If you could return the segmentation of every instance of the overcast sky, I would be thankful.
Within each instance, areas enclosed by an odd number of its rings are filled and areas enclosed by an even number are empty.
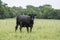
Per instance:
[[[45,4],[49,4],[53,6],[52,7],[56,9],[60,9],[60,0],[2,0],[3,2],[8,4],[8,6],[12,7],[13,6],[17,6],[15,7],[22,6],[24,8],[28,5],[32,5],[37,7]]]

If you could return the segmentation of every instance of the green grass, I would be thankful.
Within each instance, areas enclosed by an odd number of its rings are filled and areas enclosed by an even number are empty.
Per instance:
[[[35,19],[35,21],[33,22],[35,22],[31,33],[27,33],[26,28],[23,28],[22,30],[22,34],[19,29],[19,27],[16,33],[15,30],[15,24],[16,26],[15,22],[16,22],[15,18],[11,19],[6,19],[2,20],[1,18],[0,23],[0,40],[60,40],[60,20],[56,20],[50,19],[51,20],[47,19]]]

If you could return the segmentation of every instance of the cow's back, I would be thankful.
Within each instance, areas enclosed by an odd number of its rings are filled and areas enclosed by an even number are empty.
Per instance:
[[[19,23],[21,22],[24,23],[22,22],[26,23],[30,23],[31,18],[29,17],[31,16],[23,16],[21,15],[17,17],[17,22]]]

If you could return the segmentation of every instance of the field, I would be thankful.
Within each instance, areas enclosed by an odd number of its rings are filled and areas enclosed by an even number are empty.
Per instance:
[[[19,27],[16,33],[15,31],[15,27],[16,23],[15,25],[16,21],[15,18],[11,18],[13,19],[3,19],[5,20],[0,19],[0,40],[60,40],[60,20],[48,19],[35,19],[33,28],[31,33],[27,33],[26,28],[23,28],[22,30],[22,34],[19,29]]]

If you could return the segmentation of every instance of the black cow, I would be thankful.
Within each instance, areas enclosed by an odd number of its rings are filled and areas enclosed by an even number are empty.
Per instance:
[[[27,16],[22,16],[24,15],[17,16],[16,20],[16,24],[15,31],[17,30],[19,24],[20,26],[20,32],[22,28],[22,27],[26,27],[27,28],[27,32],[29,32],[29,28],[30,26],[30,31],[31,33],[34,22],[34,16],[36,16],[36,14],[30,14]]]

